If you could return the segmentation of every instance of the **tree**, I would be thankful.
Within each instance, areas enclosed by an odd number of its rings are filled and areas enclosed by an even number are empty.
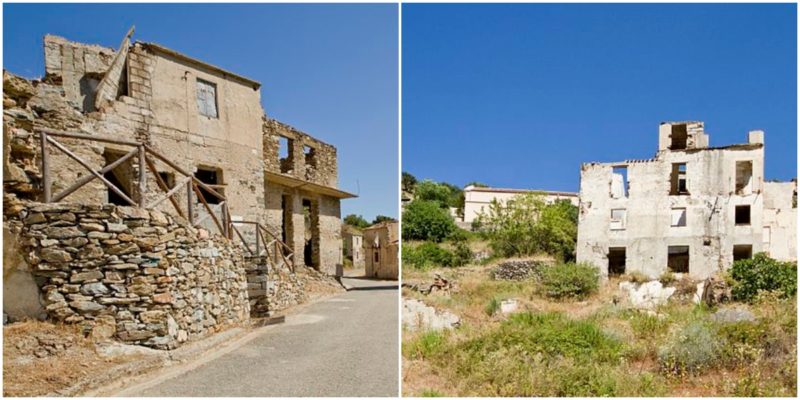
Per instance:
[[[431,180],[426,179],[416,184],[415,199],[425,201],[432,201],[437,203],[442,208],[448,207],[450,203],[451,191],[449,187],[442,185]]]
[[[473,181],[466,184],[465,187],[471,186],[478,187],[489,187],[489,185],[477,181]]]
[[[377,215],[373,221],[372,224],[377,224],[383,222],[395,222],[398,221],[394,218],[387,216],[381,215]]]
[[[362,229],[366,228],[371,224],[360,215],[350,214],[345,216],[343,220],[346,224]]]
[[[442,207],[438,202],[429,200],[414,200],[407,206],[405,211],[402,216],[402,236],[404,240],[423,240],[427,241],[440,242],[456,229],[453,219],[448,210]]]
[[[490,204],[488,212],[480,215],[479,220],[494,252],[506,257],[519,256],[528,256],[543,252],[547,253],[566,261],[573,260],[577,235],[577,207],[568,202],[557,201],[552,204],[546,204],[543,196],[536,194],[519,194],[504,204],[495,200]]]
[[[415,191],[415,187],[417,183],[417,179],[411,174],[407,172],[402,172],[402,191],[413,193]]]

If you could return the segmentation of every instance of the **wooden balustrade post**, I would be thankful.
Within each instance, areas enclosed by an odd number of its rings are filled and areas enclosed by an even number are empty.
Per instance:
[[[138,145],[139,172],[139,208],[145,208],[146,190],[146,182],[145,149],[143,144]]]
[[[41,164],[43,180],[44,202],[48,204],[51,200],[51,177],[49,169],[49,161],[47,149],[47,133],[43,131],[40,131],[41,153]]]
[[[259,256],[260,254],[260,242],[259,238],[260,230],[260,224],[255,224],[256,230],[255,232],[256,234],[256,255]]]
[[[193,183],[191,179],[187,183],[187,215],[189,222],[190,226],[194,226],[194,210],[192,194],[193,190]]]

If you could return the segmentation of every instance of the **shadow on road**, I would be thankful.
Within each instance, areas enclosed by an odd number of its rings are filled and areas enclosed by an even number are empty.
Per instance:
[[[386,285],[384,286],[369,286],[357,287],[353,287],[346,289],[349,291],[356,291],[377,290],[397,290],[400,288],[396,285]]]

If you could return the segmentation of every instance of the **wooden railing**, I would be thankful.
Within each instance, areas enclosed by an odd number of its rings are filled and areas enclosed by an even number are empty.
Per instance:
[[[45,203],[58,202],[96,178],[122,199],[133,206],[150,209],[155,208],[168,199],[179,215],[189,221],[192,226],[197,226],[206,218],[210,217],[223,236],[230,239],[230,215],[226,198],[211,186],[199,180],[190,173],[146,144],[122,139],[45,129],[37,129],[40,136],[44,199]],[[134,147],[118,159],[97,171],[86,161],[58,141],[53,137],[59,137]],[[88,170],[91,174],[81,177],[61,192],[52,194],[52,174],[50,168],[51,159],[48,153],[49,144],[59,150]],[[138,167],[138,192],[135,200],[103,176],[108,172],[136,156]],[[155,165],[155,159],[159,160],[180,174],[182,177],[171,189],[159,173]],[[148,192],[147,177],[148,169],[153,176],[162,195],[148,204],[146,201]],[[201,187],[208,194],[218,198],[219,217],[212,208],[201,191]],[[194,208],[195,204],[193,193],[208,213],[207,217],[197,218]],[[185,187],[187,193],[185,213],[176,197],[178,192]]]
[[[273,267],[277,267],[281,261],[293,272],[295,271],[293,258],[294,254],[291,248],[270,231],[263,225],[254,221],[236,221],[230,223],[230,230],[236,234],[250,254],[256,256],[266,256]],[[237,226],[237,224],[251,225],[254,229],[254,234],[255,238],[254,247],[251,247],[248,241]],[[271,238],[268,242],[267,238]]]

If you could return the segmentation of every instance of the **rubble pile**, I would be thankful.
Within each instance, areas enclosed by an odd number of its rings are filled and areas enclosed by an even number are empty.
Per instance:
[[[429,295],[435,293],[443,294],[449,296],[455,289],[455,282],[445,278],[437,272],[432,283],[408,283],[404,282],[402,286],[426,295]]]
[[[445,329],[452,329],[460,325],[460,318],[454,314],[444,310],[438,311],[434,308],[425,304],[424,302],[414,299],[403,299],[402,323],[405,328],[412,331],[421,330],[432,330],[437,331]]]
[[[531,279],[536,279],[540,278],[542,269],[549,265],[545,262],[533,260],[526,260],[507,260],[500,263],[492,270],[492,277],[496,280],[508,280],[519,281]]]

